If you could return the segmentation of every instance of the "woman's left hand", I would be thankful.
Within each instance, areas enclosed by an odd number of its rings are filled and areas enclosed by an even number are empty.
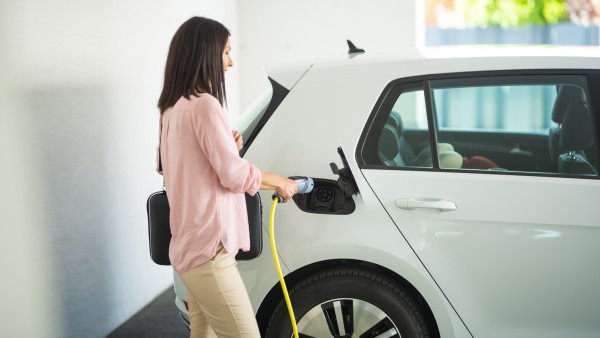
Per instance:
[[[232,131],[234,139],[236,143],[238,150],[238,151],[242,149],[243,145],[243,139],[241,134],[237,131]]]

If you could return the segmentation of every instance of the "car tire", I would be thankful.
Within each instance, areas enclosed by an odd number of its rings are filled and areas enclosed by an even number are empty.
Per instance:
[[[366,270],[354,268],[338,268],[313,274],[299,283],[289,292],[297,322],[300,337],[312,337],[316,338],[331,337],[437,337],[437,330],[432,330],[428,322],[428,317],[411,295],[388,277]],[[292,337],[292,327],[285,302],[282,300],[277,306],[268,324],[265,337],[270,338]]]

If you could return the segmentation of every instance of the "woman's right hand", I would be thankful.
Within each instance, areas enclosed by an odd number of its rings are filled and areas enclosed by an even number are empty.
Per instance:
[[[288,202],[297,192],[297,182],[294,180],[272,173],[262,172],[262,178],[261,189],[273,189],[279,195],[283,198],[283,203]]]
[[[283,197],[283,203],[287,202],[297,193],[297,189],[298,185],[296,181],[288,178],[283,177],[279,176],[282,178],[281,186],[275,189],[276,193]]]

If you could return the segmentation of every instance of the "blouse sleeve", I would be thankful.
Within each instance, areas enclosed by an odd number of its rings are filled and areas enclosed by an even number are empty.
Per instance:
[[[254,194],[259,190],[261,182],[261,174],[258,168],[248,161],[240,157],[229,123],[226,117],[225,112],[216,99],[200,101],[208,104],[203,104],[196,106],[199,110],[196,116],[199,116],[195,130],[200,146],[217,176],[222,186],[234,192],[247,192],[250,194]]]

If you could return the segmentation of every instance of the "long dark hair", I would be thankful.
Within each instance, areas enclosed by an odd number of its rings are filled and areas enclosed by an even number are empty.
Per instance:
[[[219,100],[222,106],[226,101],[226,96],[223,59],[223,52],[230,34],[229,30],[222,24],[214,20],[203,17],[192,17],[181,25],[175,34],[170,45],[165,68],[164,85],[158,103],[161,114],[176,103],[181,96],[189,100],[190,96],[197,96],[201,93],[209,93]]]

